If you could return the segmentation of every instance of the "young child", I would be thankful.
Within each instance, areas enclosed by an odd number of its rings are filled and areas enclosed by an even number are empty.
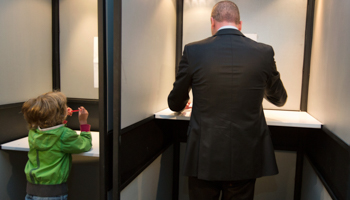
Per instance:
[[[68,108],[66,96],[60,92],[49,92],[29,100],[23,104],[22,111],[30,129],[28,136],[28,140],[30,149],[28,155],[29,160],[26,165],[25,170],[27,181],[27,194],[24,200],[66,200],[68,196],[67,180],[70,172],[72,160],[71,153],[81,153],[90,150],[92,145],[91,140],[90,125],[87,124],[88,112],[84,107],[79,107],[79,119],[81,134],[79,135],[73,130],[66,128],[64,122],[68,114],[72,116],[72,109]]]

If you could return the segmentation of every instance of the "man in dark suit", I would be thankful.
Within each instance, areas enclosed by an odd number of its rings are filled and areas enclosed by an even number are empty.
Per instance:
[[[173,89],[170,93],[168,99],[169,109],[179,112],[184,109],[189,99],[189,92],[192,87],[193,95],[193,107],[188,131],[187,146],[184,165],[184,175],[189,176],[189,189],[190,199],[202,200],[209,199],[218,199],[221,191],[223,199],[253,199],[255,182],[256,178],[270,175],[274,175],[278,173],[274,152],[268,127],[265,120],[262,104],[263,97],[277,106],[283,106],[288,98],[275,64],[274,52],[271,46],[256,42],[244,36],[240,31],[242,26],[237,5],[230,1],[221,1],[214,6],[211,16],[211,23],[212,37],[186,45],[183,54],[179,67]]]

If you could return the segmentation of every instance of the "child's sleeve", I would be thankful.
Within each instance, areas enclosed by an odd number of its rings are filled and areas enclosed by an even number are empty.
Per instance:
[[[79,136],[74,130],[68,129],[61,137],[62,144],[61,148],[63,152],[68,153],[82,153],[90,150],[92,146],[92,140],[90,130],[90,125],[86,124],[85,125],[81,125],[81,132]]]

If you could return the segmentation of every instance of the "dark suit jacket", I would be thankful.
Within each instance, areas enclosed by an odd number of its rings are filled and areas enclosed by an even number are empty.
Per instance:
[[[188,132],[187,146],[184,165],[184,175],[197,177],[206,180],[242,180],[277,174],[278,170],[276,164],[274,152],[269,131],[265,119],[262,104],[263,98],[278,106],[282,106],[286,102],[287,96],[274,60],[274,52],[271,46],[256,42],[244,36],[240,31],[233,29],[224,29],[219,31],[212,37],[186,45],[173,88],[168,97],[169,108],[174,111],[179,111],[183,110],[189,98],[188,94],[191,87],[193,94],[193,107]]]

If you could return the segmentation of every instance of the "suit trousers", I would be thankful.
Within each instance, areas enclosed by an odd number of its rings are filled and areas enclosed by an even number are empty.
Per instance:
[[[222,193],[221,200],[253,200],[254,196],[254,191],[256,179],[243,180],[237,181],[211,181],[201,180],[195,177],[188,177],[189,191],[190,200],[219,200],[220,196],[220,193]]]

